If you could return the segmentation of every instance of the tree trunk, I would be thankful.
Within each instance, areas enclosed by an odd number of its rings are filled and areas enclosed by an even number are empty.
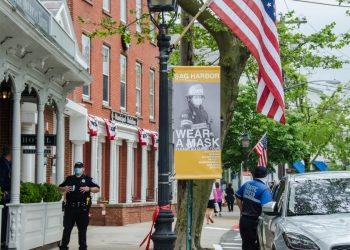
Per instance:
[[[236,38],[230,30],[226,29],[218,31],[212,26],[208,24],[208,20],[217,21],[209,11],[204,11],[197,19],[208,31],[213,37],[218,44],[220,55],[221,77],[221,112],[223,120],[221,131],[221,145],[222,145],[233,117],[233,113],[238,93],[238,81],[245,67],[246,62],[250,55],[246,48]],[[203,249],[200,242],[206,208],[208,202],[213,180],[195,180],[193,190],[193,219],[192,234],[193,236],[192,249],[197,250]],[[187,202],[187,189],[185,181],[179,181],[178,192],[178,207],[177,222],[175,227],[175,231],[177,238],[175,245],[175,250],[186,249]],[[181,59],[182,65],[193,65],[193,46],[183,39],[181,40]],[[183,11],[193,16],[197,13],[202,4],[195,0],[178,0]],[[184,15],[182,18],[184,24],[190,20]]]

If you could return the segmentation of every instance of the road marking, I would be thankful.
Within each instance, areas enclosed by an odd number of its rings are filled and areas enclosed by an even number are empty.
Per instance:
[[[240,246],[243,244],[239,243],[229,243],[223,242],[219,244],[224,245],[236,245]]]
[[[231,230],[226,228],[212,227],[205,227],[205,229],[219,230],[227,231]]]

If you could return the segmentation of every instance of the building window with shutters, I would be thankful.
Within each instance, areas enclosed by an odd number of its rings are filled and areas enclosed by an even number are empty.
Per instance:
[[[136,115],[141,115],[141,109],[142,105],[141,98],[142,78],[142,65],[140,63],[136,63]]]
[[[154,70],[150,70],[149,73],[150,91],[150,119],[153,120],[155,119],[155,113],[154,115],[155,105],[155,74]]]
[[[102,50],[103,58],[103,104],[108,106],[109,104],[109,77],[110,57],[110,48],[104,45],[103,46],[103,52]]]
[[[82,34],[82,54],[86,61],[88,68],[88,72],[90,72],[90,60],[91,42],[90,37],[84,34]],[[83,98],[85,99],[89,99],[90,97],[90,87],[89,85],[87,86],[83,86]]]
[[[122,111],[126,111],[126,87],[127,81],[126,83],[127,77],[127,60],[126,56],[122,55],[120,57],[120,95],[120,106]]]

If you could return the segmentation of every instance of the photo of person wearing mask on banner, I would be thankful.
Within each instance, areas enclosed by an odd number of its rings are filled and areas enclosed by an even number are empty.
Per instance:
[[[219,99],[212,98],[215,93],[215,91],[209,89],[206,91],[205,87],[209,88],[213,85],[207,84],[192,83],[185,86],[177,85],[174,91],[175,93],[175,99],[178,106],[176,110],[183,110],[178,116],[179,120],[176,127],[175,134],[176,141],[175,144],[177,149],[190,150],[207,149],[207,150],[219,148],[220,144],[219,139],[213,128],[213,116],[215,116],[214,111],[210,114],[208,113],[214,109],[206,109],[211,105],[210,102]],[[181,99],[185,100],[186,107],[180,109],[180,103],[177,102]],[[210,99],[206,98],[206,92],[210,93]],[[183,97],[180,97],[181,93]]]

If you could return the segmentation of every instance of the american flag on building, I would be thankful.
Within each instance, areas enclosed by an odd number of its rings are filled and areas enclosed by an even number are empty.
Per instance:
[[[257,111],[281,123],[285,123],[284,86],[282,78],[282,74],[280,58],[280,53],[276,21],[275,0],[214,0],[209,6],[218,16],[235,34],[246,46],[255,58],[259,66],[258,81],[257,106]]]
[[[267,166],[267,137],[266,132],[254,148],[254,150],[259,156],[258,166],[268,167]]]

